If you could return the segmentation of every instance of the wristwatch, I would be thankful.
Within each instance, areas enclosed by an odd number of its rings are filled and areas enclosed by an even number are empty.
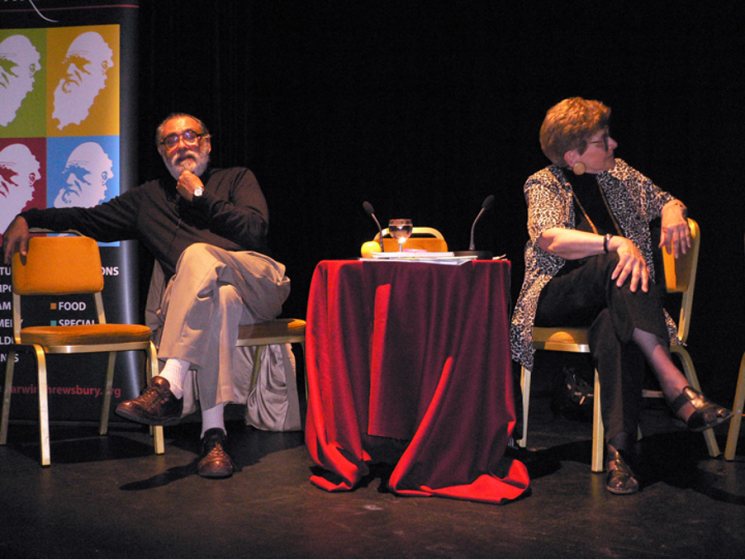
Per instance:
[[[202,186],[199,186],[194,190],[193,195],[195,197],[200,197],[203,195],[204,191],[204,190]]]

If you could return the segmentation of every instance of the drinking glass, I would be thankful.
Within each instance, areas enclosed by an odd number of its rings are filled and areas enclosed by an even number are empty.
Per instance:
[[[413,227],[411,219],[390,219],[388,228],[391,236],[398,241],[399,247],[399,252],[403,252],[403,245],[412,233]]]

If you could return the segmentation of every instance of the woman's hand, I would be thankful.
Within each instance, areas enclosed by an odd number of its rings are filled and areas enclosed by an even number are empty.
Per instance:
[[[630,239],[619,236],[613,236],[608,244],[609,250],[613,250],[618,254],[619,262],[612,274],[611,278],[616,281],[617,287],[622,287],[630,277],[630,283],[629,287],[632,292],[636,291],[640,284],[643,292],[648,292],[649,286],[649,271],[645,260],[638,248]]]
[[[605,251],[604,236],[572,229],[550,228],[542,233],[536,242],[537,246],[545,251],[568,260],[574,260],[601,254]],[[629,280],[631,292],[635,292],[640,285],[644,292],[648,292],[649,282],[649,271],[644,258],[637,246],[630,239],[620,236],[612,236],[607,245],[608,251],[618,252],[619,262],[612,274],[612,278],[620,288]]]
[[[685,214],[685,208],[677,201],[672,201],[663,207],[661,222],[661,236],[659,247],[664,248],[676,258],[682,253],[686,254],[691,245],[691,240],[690,229]]]

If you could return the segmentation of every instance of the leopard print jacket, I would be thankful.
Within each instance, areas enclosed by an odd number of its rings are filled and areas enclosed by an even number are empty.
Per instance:
[[[562,168],[554,164],[529,177],[523,189],[528,207],[528,228],[529,238],[525,250],[525,278],[514,310],[510,332],[512,359],[532,371],[533,365],[532,331],[539,297],[543,288],[563,266],[567,260],[544,251],[538,247],[537,240],[545,230],[556,227],[574,229],[577,223],[575,216],[571,187]],[[673,196],[663,191],[649,179],[620,159],[616,159],[616,166],[609,171],[598,174],[598,181],[606,196],[609,205],[625,236],[635,243],[645,258],[652,280],[655,276],[649,223],[660,216],[664,205],[673,200]],[[665,312],[671,343],[679,343],[676,326],[669,314]]]

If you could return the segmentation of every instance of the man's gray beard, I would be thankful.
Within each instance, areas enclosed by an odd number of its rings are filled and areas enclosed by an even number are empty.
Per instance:
[[[6,126],[16,118],[17,112],[26,96],[33,88],[33,79],[27,89],[16,87],[0,87],[0,126]]]
[[[68,93],[63,90],[65,79],[61,80],[54,92],[54,108],[53,117],[59,121],[58,129],[62,130],[65,127],[70,124],[79,124],[89,115],[89,111],[96,97],[100,91],[105,85],[105,77],[98,88],[86,87],[82,85],[72,85],[73,89]]]
[[[190,159],[184,161],[177,165],[172,165],[168,160],[164,161],[169,172],[174,179],[178,180],[183,171],[188,170],[198,177],[201,177],[208,165],[209,161],[209,155],[201,162],[196,162]]]

